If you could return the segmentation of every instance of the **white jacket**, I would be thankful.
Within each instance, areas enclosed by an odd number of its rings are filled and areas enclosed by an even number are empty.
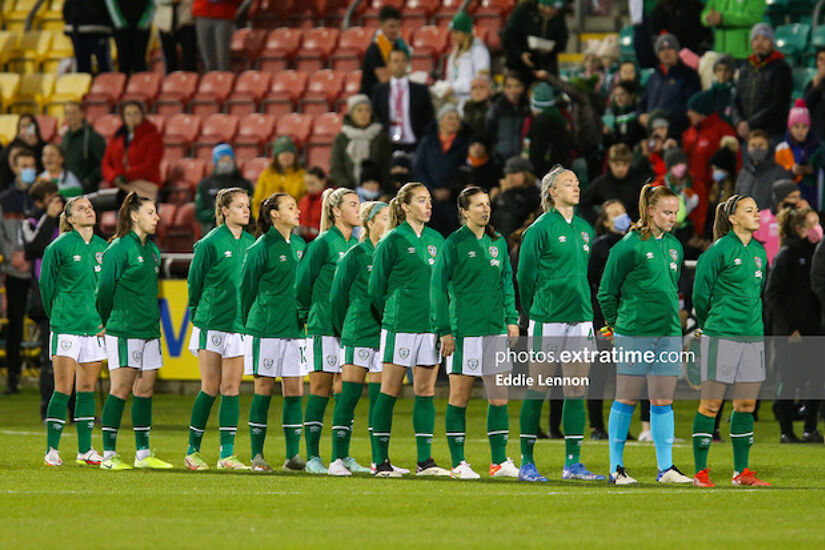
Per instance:
[[[472,80],[482,71],[489,73],[491,64],[489,51],[485,45],[478,37],[474,37],[471,47],[457,58],[455,51],[451,53],[447,61],[446,79],[452,88],[454,96],[458,101],[460,111],[464,104],[470,97],[470,91]]]

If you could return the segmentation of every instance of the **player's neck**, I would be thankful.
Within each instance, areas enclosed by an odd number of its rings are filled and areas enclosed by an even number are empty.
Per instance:
[[[228,223],[227,221],[226,225],[229,230],[234,237],[236,239],[240,238],[244,227],[238,224]]]
[[[353,229],[353,226],[350,225],[341,221],[335,224],[335,225],[342,234],[344,236],[345,240],[349,241],[351,237]]]
[[[289,242],[292,233],[292,229],[290,226],[286,225],[277,224],[273,224],[273,227],[281,234],[285,241]]]
[[[87,244],[90,242],[94,233],[94,229],[93,226],[82,227],[76,228],[76,230]]]
[[[741,240],[744,245],[748,245],[752,238],[753,232],[738,227],[734,227],[733,230],[734,234]]]
[[[561,214],[568,223],[573,220],[574,212],[574,205],[569,205],[561,204],[556,206],[556,210]]]
[[[408,218],[407,221],[416,234],[416,235],[420,237],[423,231],[424,225],[424,221],[415,220]]]
[[[477,239],[481,239],[484,234],[485,227],[474,224],[468,220],[467,225],[468,229],[475,235]]]

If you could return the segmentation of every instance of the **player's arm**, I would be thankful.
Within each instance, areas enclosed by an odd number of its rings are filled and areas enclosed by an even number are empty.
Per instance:
[[[209,242],[202,242],[196,243],[195,247],[193,260],[188,273],[188,305],[190,312],[190,319],[194,319],[199,302],[203,292],[203,287],[206,274],[211,266],[215,263],[216,257],[214,246]]]
[[[354,254],[350,251],[341,259],[336,268],[333,278],[330,294],[330,312],[333,330],[336,336],[341,336],[345,319],[350,302],[350,289],[357,275],[358,263]]]
[[[603,276],[600,284],[597,298],[607,325],[613,327],[617,319],[620,296],[620,290],[628,274],[633,268],[635,252],[631,246],[627,246],[622,242],[618,242],[610,252]]]
[[[104,253],[96,293],[96,306],[102,322],[102,326],[105,327],[110,316],[113,305],[113,298],[117,282],[123,271],[126,258],[121,251],[122,245],[110,247]]]
[[[702,254],[699,258],[697,264],[692,296],[693,298],[693,304],[696,314],[697,325],[702,330],[709,314],[714,283],[719,273],[720,263],[719,261],[720,255],[717,251],[718,247],[712,247]]]
[[[263,272],[266,261],[266,252],[262,246],[251,246],[247,251],[242,266],[240,292],[240,311],[242,324],[246,327],[249,313],[257,295],[259,279]]]
[[[449,241],[441,250],[436,260],[431,279],[430,290],[431,310],[432,322],[438,335],[443,336],[451,334],[451,330],[449,314],[449,282],[452,278],[455,266],[455,260],[454,245]]]
[[[325,241],[317,239],[309,244],[305,251],[304,257],[298,265],[296,276],[295,287],[296,300],[298,308],[299,319],[302,325],[307,320],[312,301],[312,291],[314,283],[320,273],[327,250]]]
[[[505,321],[506,325],[518,325],[518,313],[516,308],[515,291],[513,280],[513,269],[509,257],[509,253],[505,243],[504,248],[503,268],[501,275],[501,281],[504,299]]]
[[[519,259],[517,277],[521,302],[522,312],[527,316],[529,316],[534,298],[540,253],[544,242],[543,232],[533,227],[525,231],[519,254]]]
[[[46,249],[42,260],[39,287],[41,295],[42,304],[47,317],[51,319],[52,315],[51,310],[56,291],[56,286],[60,268],[60,254],[57,246],[49,246]]]
[[[388,280],[392,267],[395,261],[395,247],[391,237],[380,240],[375,251],[373,261],[373,268],[370,274],[368,286],[368,292],[372,303],[380,318],[383,314],[384,307],[387,298]]]

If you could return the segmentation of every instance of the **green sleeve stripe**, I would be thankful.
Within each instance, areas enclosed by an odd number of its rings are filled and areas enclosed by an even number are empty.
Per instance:
[[[128,26],[127,22],[121,11],[119,6],[117,0],[105,0],[106,5],[113,22],[116,28],[124,28]]]
[[[153,18],[155,10],[155,6],[154,2],[148,2],[147,7],[141,18],[138,23],[138,28],[142,29],[146,29],[151,25]]]

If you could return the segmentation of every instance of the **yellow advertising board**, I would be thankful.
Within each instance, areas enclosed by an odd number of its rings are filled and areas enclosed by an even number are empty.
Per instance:
[[[200,380],[197,358],[187,349],[192,329],[192,324],[187,307],[188,295],[187,280],[161,280],[159,301],[161,322],[161,343],[163,355],[163,365],[158,374],[160,379],[175,380]]]

